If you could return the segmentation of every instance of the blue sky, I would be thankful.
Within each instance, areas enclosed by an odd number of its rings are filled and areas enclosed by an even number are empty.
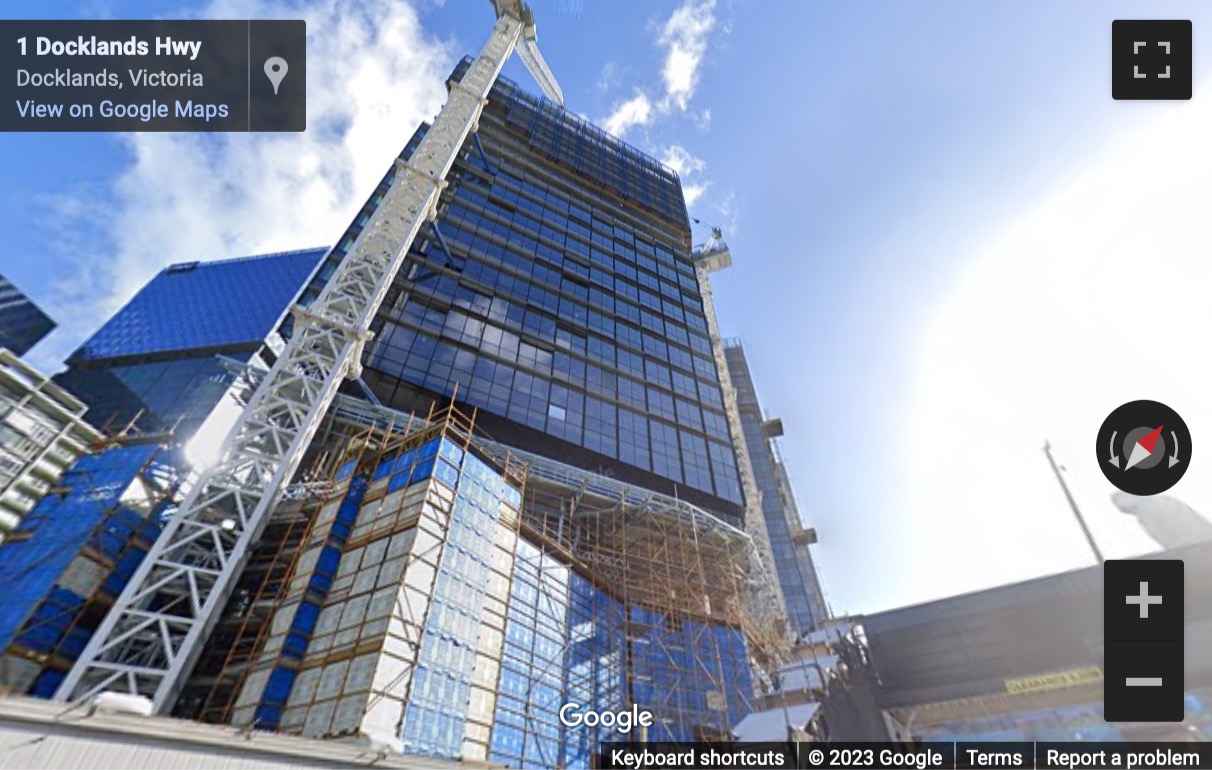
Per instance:
[[[1207,200],[1208,142],[1210,92],[1200,90],[1212,65],[1212,6],[1190,2],[887,0],[810,2],[537,0],[534,7],[544,53],[574,112],[624,130],[624,139],[677,166],[695,197],[691,215],[725,228],[735,267],[713,279],[722,329],[744,340],[765,407],[787,424],[784,445],[805,517],[821,534],[819,556],[828,597],[837,611],[869,611],[1088,564],[1090,557],[1038,448],[1051,437],[1096,532],[1112,557],[1153,547],[1112,508],[1090,444],[1103,417],[1123,400],[1158,397],[1181,411],[1194,434],[1209,420],[1196,388],[1209,372],[1196,335],[1210,320],[1200,301],[1212,284],[1200,247],[1210,234],[1192,201]],[[121,3],[42,2],[37,17],[308,18],[310,129],[305,136],[70,135],[0,134],[0,229],[10,236],[0,268],[64,324],[35,357],[49,367],[167,262],[325,244],[337,235],[419,120],[431,118],[442,101],[441,79],[460,56],[479,50],[493,19],[487,2],[125,1]],[[1138,17],[1194,19],[1196,95],[1190,103],[1114,102],[1110,97],[1110,22]],[[1174,289],[1165,336],[1125,332],[1123,312],[1140,290],[1164,294]],[[1212,495],[1193,472],[1174,491],[1199,509]],[[1126,361],[1162,357],[1163,377],[1124,377]],[[1163,252],[1127,250],[1162,225],[1175,232]],[[1146,187],[1174,205],[1151,208],[1139,196]],[[516,60],[505,74],[534,87]]]

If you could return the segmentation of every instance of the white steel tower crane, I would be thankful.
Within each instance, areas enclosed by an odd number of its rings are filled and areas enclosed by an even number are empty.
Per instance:
[[[562,105],[563,97],[539,51],[531,9],[517,0],[492,0],[497,19],[490,38],[460,82],[453,84],[444,107],[408,161],[399,160],[392,187],[316,301],[307,309],[295,307],[293,336],[257,389],[223,443],[222,460],[203,472],[93,637],[55,695],[57,700],[80,701],[107,690],[150,698],[156,714],[170,711],[277,500],[297,469],[343,378],[356,377],[369,327],[421,226],[433,217],[446,176],[468,136],[475,131],[489,92],[507,58],[516,49],[546,94]]]

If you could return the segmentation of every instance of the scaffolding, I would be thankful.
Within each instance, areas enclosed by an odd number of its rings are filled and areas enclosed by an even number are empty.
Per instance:
[[[426,721],[427,690],[414,688],[413,675],[435,667],[431,652],[447,643],[431,636],[442,619],[430,619],[430,607],[441,605],[443,619],[457,606],[465,619],[463,649],[485,648],[476,668],[494,672],[470,682],[472,671],[460,671],[467,687],[478,690],[480,725],[472,727],[474,713],[459,715],[468,724],[465,739],[485,753],[497,680],[491,661],[499,658],[504,621],[503,602],[494,608],[490,586],[507,586],[526,470],[512,457],[495,464],[468,452],[475,417],[448,406],[422,417],[394,414],[384,421],[369,418],[357,408],[333,410],[331,423],[360,429],[345,441],[327,479],[317,474],[307,482],[307,490],[323,490],[323,497],[306,498],[311,522],[252,645],[260,648],[242,664],[234,699],[224,704],[232,722],[239,726],[332,738],[362,735],[396,743]],[[440,699],[429,710],[466,707],[466,697]],[[477,548],[482,552],[478,568],[468,573],[463,559]],[[446,746],[446,753],[476,754],[475,747]],[[451,579],[470,582],[472,590],[451,590]],[[206,653],[217,661],[231,652],[227,649]],[[494,580],[487,576],[498,567],[504,572]],[[418,753],[427,753],[422,745],[410,747]],[[493,547],[502,553],[488,558]]]
[[[291,514],[308,519],[302,533],[279,545],[266,543],[251,566],[246,599],[234,598],[223,623],[239,631],[208,646],[200,672],[214,676],[190,680],[190,694],[208,686],[206,703],[191,707],[206,719],[315,737],[367,737],[413,753],[540,768],[587,767],[598,740],[618,737],[562,727],[557,710],[567,701],[621,710],[635,704],[657,717],[645,740],[728,739],[729,729],[754,707],[753,675],[769,677],[785,657],[783,616],[760,553],[750,536],[693,505],[496,443],[475,430],[473,418],[451,405],[420,417],[341,397],[330,412],[329,455],[278,509],[273,522],[287,531]]]
[[[692,504],[499,443],[475,429],[468,445],[510,472],[527,488],[520,531],[556,552],[601,584],[638,604],[742,628],[759,670],[773,672],[788,657],[790,646],[781,600],[774,589],[776,579],[753,536]],[[334,414],[356,423],[389,427],[407,414],[341,396],[334,406]]]
[[[582,696],[579,702],[621,708],[634,704],[653,710],[659,722],[646,736],[648,740],[729,739],[729,729],[754,707],[751,673],[760,681],[772,680],[789,656],[789,635],[777,581],[753,536],[689,503],[507,446],[476,431],[468,446],[503,467],[525,466],[525,485],[518,543],[513,563],[506,632],[517,619],[518,587],[530,602],[551,607],[563,590],[565,633],[560,650],[548,648],[526,680],[523,730],[540,747],[554,717],[549,667],[563,666],[559,704]],[[568,744],[574,731],[564,731],[560,752],[537,755],[490,754],[489,760],[524,766],[567,767],[586,763],[594,745],[587,731],[580,731],[580,753]],[[393,410],[340,400],[336,407],[361,420],[387,422]],[[499,712],[493,724],[493,746],[507,725]],[[542,620],[536,620],[530,632],[541,637]],[[501,676],[500,697],[511,687]],[[591,667],[581,655],[598,656]]]
[[[672,497],[643,490],[539,456],[508,449],[484,438],[475,442],[490,454],[514,453],[528,464],[528,482],[521,533],[557,552],[627,606],[643,607],[662,616],[670,626],[685,618],[734,627],[743,632],[754,664],[761,671],[774,672],[789,652],[784,615],[778,597],[771,589],[774,578],[751,536],[695,506]]]
[[[273,613],[287,597],[290,576],[295,570],[302,548],[314,539],[314,525],[320,511],[334,495],[336,472],[346,459],[324,451],[299,481],[285,491],[237,584],[174,711],[173,715],[216,724],[228,724],[233,719],[236,700],[257,657],[264,648]],[[347,454],[365,445],[371,435],[369,431],[358,436],[345,432],[343,442]]]

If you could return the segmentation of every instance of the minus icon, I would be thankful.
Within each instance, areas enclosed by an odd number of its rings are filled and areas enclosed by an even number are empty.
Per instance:
[[[1126,686],[1131,687],[1159,687],[1163,686],[1163,679],[1160,677],[1126,677]]]

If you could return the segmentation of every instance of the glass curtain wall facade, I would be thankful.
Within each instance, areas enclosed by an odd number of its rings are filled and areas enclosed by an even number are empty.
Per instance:
[[[56,327],[55,322],[7,278],[0,273],[0,348],[6,348],[19,356],[23,356]]]
[[[233,364],[244,364],[276,329],[327,250],[315,249],[200,263],[179,263],[166,268],[68,358],[69,369],[54,379],[89,405],[87,419],[101,427],[116,431],[134,419],[145,433],[177,427],[177,436],[190,436],[206,419],[234,379]]]
[[[366,380],[380,400],[395,408],[417,412],[457,391],[457,401],[480,408],[479,425],[500,441],[689,501],[736,521],[743,510],[739,478],[701,296],[690,253],[690,230],[680,184],[674,172],[595,127],[501,79],[493,89],[477,133],[451,171],[436,222],[417,239],[376,322],[376,337],[365,353]],[[452,76],[461,77],[466,60]]]
[[[730,340],[725,345],[725,356],[732,383],[737,392],[737,399],[745,441],[758,488],[761,493],[763,517],[789,617],[796,631],[802,635],[810,632],[829,616],[819,580],[785,468],[778,455],[773,437],[768,435],[763,414],[743,347],[738,341]]]

